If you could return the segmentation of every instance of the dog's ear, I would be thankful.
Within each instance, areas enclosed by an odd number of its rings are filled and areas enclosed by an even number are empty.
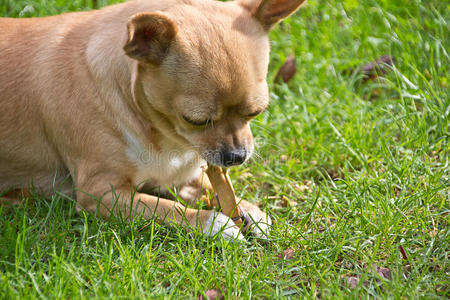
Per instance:
[[[269,31],[275,25],[283,19],[294,13],[301,5],[301,4],[307,0],[241,0],[242,5],[251,11],[252,15],[262,24],[266,31]]]
[[[170,18],[161,13],[155,12],[149,13],[140,13],[133,16],[128,23],[128,40],[123,48],[126,54],[130,57],[137,60],[146,62],[157,65],[161,64],[167,54],[171,44],[177,33],[177,26]]]

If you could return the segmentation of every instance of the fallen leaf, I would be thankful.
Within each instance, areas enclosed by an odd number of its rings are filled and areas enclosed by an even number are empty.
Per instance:
[[[222,293],[219,289],[210,289],[205,292],[206,298],[202,295],[198,296],[198,300],[220,300],[224,299],[224,295]]]
[[[343,274],[339,276],[342,278],[346,278],[346,282],[349,286],[352,289],[356,288],[358,284],[359,284],[361,280],[361,276],[357,274]],[[362,285],[366,287],[368,286],[368,282],[363,280]]]
[[[396,59],[395,58],[388,55],[384,55],[375,61],[367,64],[362,67],[362,71],[364,75],[368,77],[368,79],[373,79],[378,76],[384,74],[389,70],[388,66],[392,66],[396,63]]]
[[[400,245],[399,248],[400,251],[403,259],[406,260],[408,260],[408,257],[402,245]]]
[[[340,179],[345,179],[344,176],[345,178],[344,174],[340,174],[342,173],[338,170],[337,170],[330,168],[326,168],[325,171],[329,177],[333,180]]]
[[[12,189],[6,191],[1,194],[0,193],[0,197],[3,197],[11,199],[10,203],[11,202],[15,204],[16,204],[16,201],[13,200],[17,199],[26,198],[30,198],[31,196],[31,194],[29,190],[25,189]],[[17,203],[20,203],[20,201],[17,201]]]
[[[297,202],[293,200],[292,200],[287,197],[283,195],[282,198],[283,202],[283,206],[286,207],[293,207],[297,205]]]
[[[347,278],[347,283],[351,289],[352,289],[356,288],[358,284],[360,279],[358,277],[352,276]]]
[[[153,223],[149,222],[145,224],[143,226],[137,230],[137,232],[141,232]]]
[[[383,55],[376,60],[368,63],[360,67],[348,69],[343,74],[351,74],[360,73],[363,77],[363,81],[373,80],[379,76],[387,73],[396,62],[396,58],[388,55]]]
[[[285,250],[284,249],[283,254],[279,254],[278,257],[280,258],[284,258],[286,260],[292,259],[294,254],[294,250],[290,248],[289,248]]]
[[[325,232],[325,227],[321,225],[320,225],[316,232],[321,233]]]
[[[286,83],[292,79],[296,73],[297,72],[297,68],[295,58],[296,57],[292,54],[288,56],[288,57],[284,63],[280,68],[277,73],[274,80],[275,83],[280,81],[279,80],[281,79]]]
[[[261,185],[261,189],[264,190],[268,190],[272,188],[273,186],[273,184],[269,182],[263,182]]]
[[[390,280],[392,280],[392,277],[390,269],[386,268],[379,267],[375,265],[373,265],[373,267],[378,275],[383,278]]]
[[[437,286],[436,284],[435,290],[436,294],[440,296],[445,296],[443,297],[447,296],[447,300],[449,295],[448,290],[448,286],[446,285],[438,284]]]
[[[409,276],[411,272],[411,265],[406,265],[403,267],[403,271],[404,279],[407,279]]]
[[[389,279],[387,280],[392,280],[392,277],[390,269],[386,268],[379,268],[377,271],[378,274],[384,278]]]
[[[400,197],[399,196],[401,192],[401,189],[395,186],[394,189],[394,193],[396,197]]]
[[[295,183],[294,185],[294,189],[303,193],[305,192],[310,193],[312,192],[311,186],[312,182],[310,181],[305,181],[304,184]]]
[[[245,179],[253,177],[253,175],[249,172],[245,172],[243,173],[238,177]]]

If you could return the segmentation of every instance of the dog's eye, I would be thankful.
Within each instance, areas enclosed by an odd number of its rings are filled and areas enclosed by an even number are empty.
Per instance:
[[[250,118],[255,117],[264,111],[256,111],[251,113],[250,113],[246,115],[246,116]]]
[[[204,121],[193,120],[188,117],[187,118],[184,114],[182,117],[184,120],[192,125],[197,126],[204,126],[208,124],[209,123],[209,119],[208,119]]]

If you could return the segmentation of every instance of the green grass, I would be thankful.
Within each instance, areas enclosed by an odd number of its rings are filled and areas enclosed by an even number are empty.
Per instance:
[[[255,120],[253,129],[258,142],[257,153],[252,162],[231,171],[238,196],[262,205],[276,221],[268,241],[249,240],[247,244],[227,243],[220,239],[206,239],[200,235],[160,225],[153,220],[136,219],[132,222],[116,218],[107,222],[91,214],[76,214],[74,202],[57,193],[47,199],[31,194],[19,207],[0,207],[0,298],[103,298],[196,297],[213,288],[221,289],[229,299],[293,297],[350,298],[445,298],[450,296],[449,163],[449,25],[450,7],[448,2],[436,0],[324,1],[311,0],[299,12],[271,33],[272,49],[269,82],[288,55],[294,52],[298,66],[297,75],[287,84],[271,85],[271,105],[269,111]],[[0,0],[1,16],[42,16],[70,10],[88,10],[92,1],[32,0]],[[360,66],[385,54],[393,55],[398,60],[392,71],[375,81],[364,82],[358,74],[350,75],[346,70]],[[375,273],[373,265],[389,269],[393,279],[387,279]],[[291,260],[280,257],[288,247],[294,251]],[[355,288],[347,283],[354,277],[360,279]],[[285,208],[282,198],[289,199],[292,205]],[[402,258],[400,246],[406,251],[407,259]],[[115,1],[99,1],[101,6]]]

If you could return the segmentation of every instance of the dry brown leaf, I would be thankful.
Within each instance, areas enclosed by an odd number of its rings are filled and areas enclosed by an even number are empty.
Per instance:
[[[295,57],[292,53],[291,55],[289,55],[285,62],[280,68],[277,73],[274,80],[275,83],[279,82],[281,78],[282,81],[286,83],[292,79],[296,73],[297,72],[297,68],[296,64]]]
[[[287,197],[283,195],[282,198],[283,202],[283,206],[286,207],[293,207],[297,205],[297,202],[293,200],[292,200]]]
[[[305,181],[305,182],[301,184],[297,183],[294,185],[294,189],[303,193],[308,192],[306,193],[311,193],[312,191],[311,187],[312,183],[311,181]]]
[[[379,267],[374,264],[373,267],[376,272],[380,277],[390,280],[392,280],[391,270],[387,268],[385,268]]]
[[[347,283],[351,289],[352,289],[356,288],[358,284],[360,279],[358,277],[352,276],[347,278]]]
[[[343,74],[349,74],[360,73],[363,77],[363,81],[366,81],[376,79],[377,77],[387,73],[390,69],[396,62],[396,58],[388,55],[383,55],[376,60],[368,63],[360,67],[348,69]]]
[[[198,296],[198,300],[220,300],[224,299],[224,295],[222,293],[219,289],[210,289],[205,292],[206,298],[202,295]]]
[[[375,61],[367,64],[362,67],[362,72],[365,77],[365,80],[373,79],[377,77],[386,73],[389,69],[387,66],[392,66],[396,63],[396,59],[395,58],[388,55],[384,55]]]
[[[399,248],[400,251],[402,256],[403,260],[408,260],[408,257],[405,250],[404,249],[402,245],[400,245]]]
[[[279,254],[278,257],[281,258],[285,259],[286,260],[293,259],[294,251],[293,249],[289,248],[285,250],[284,249],[283,254]]]
[[[244,172],[242,173],[241,173],[239,177],[245,179],[253,177],[253,175],[249,172]]]

